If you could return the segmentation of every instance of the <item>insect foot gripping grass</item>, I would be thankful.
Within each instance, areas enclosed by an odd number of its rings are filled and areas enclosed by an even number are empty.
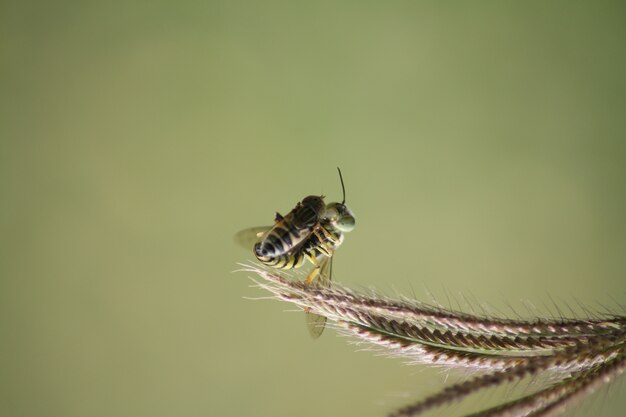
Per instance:
[[[567,318],[537,318],[532,320],[497,318],[464,313],[409,300],[362,294],[337,285],[331,288],[285,279],[274,271],[247,264],[244,269],[257,275],[255,282],[278,299],[289,302],[328,319],[338,331],[355,337],[358,341],[378,346],[390,355],[405,358],[410,362],[449,368],[461,368],[472,372],[469,379],[447,387],[437,393],[392,412],[389,416],[398,417],[417,416],[431,409],[449,404],[481,390],[519,381],[528,377],[547,376],[535,391],[520,398],[471,414],[471,417],[486,417],[557,416],[579,399],[612,381],[626,370],[626,316],[615,314],[583,319]]]

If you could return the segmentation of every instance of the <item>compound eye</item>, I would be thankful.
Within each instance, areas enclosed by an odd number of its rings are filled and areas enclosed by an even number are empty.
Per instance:
[[[341,210],[340,212],[339,204],[337,203],[331,203],[326,206],[323,217],[328,220],[334,222],[340,215]]]
[[[327,219],[331,221],[335,221],[337,219],[338,215],[338,214],[337,210],[333,209],[326,209],[324,217]]]
[[[347,214],[343,214],[338,220],[337,219],[336,226],[340,231],[345,232],[349,232],[353,230],[355,226],[355,218],[351,215]]]

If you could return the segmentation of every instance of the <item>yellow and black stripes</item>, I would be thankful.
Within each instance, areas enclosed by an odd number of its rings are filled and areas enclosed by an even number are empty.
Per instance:
[[[322,197],[318,196],[308,196],[284,217],[277,215],[275,224],[265,238],[260,242],[255,245],[254,250],[257,258],[275,258],[288,253],[308,238],[315,225],[317,224],[324,209],[324,203]]]
[[[333,228],[327,223],[322,223],[319,227],[314,230],[310,237],[303,245],[302,251],[316,258],[322,255],[331,257],[336,249],[343,241],[343,234],[337,230]]]
[[[331,257],[336,249],[343,241],[343,234],[334,228],[328,223],[324,222],[315,227],[308,238],[299,246],[292,251],[282,254],[274,256],[260,254],[255,246],[255,253],[258,260],[268,266],[279,269],[291,269],[298,268],[302,266],[306,258],[313,258],[312,261],[321,256]]]
[[[305,255],[303,251],[298,251],[293,254],[287,254],[281,255],[274,257],[269,257],[257,256],[257,259],[264,264],[272,267],[278,269],[292,269],[301,267],[305,259]]]

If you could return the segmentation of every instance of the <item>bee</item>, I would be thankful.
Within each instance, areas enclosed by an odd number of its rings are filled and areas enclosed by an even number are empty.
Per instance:
[[[335,251],[343,242],[345,233],[352,231],[355,225],[355,216],[345,204],[345,187],[340,169],[337,167],[342,188],[343,202],[324,203],[324,196],[307,196],[300,202],[285,216],[276,213],[274,226],[250,228],[237,233],[235,237],[236,241],[246,248],[252,248],[255,256],[263,264],[278,269],[294,269],[302,267],[306,260],[313,264],[313,268],[304,282],[309,285],[315,281],[318,286],[329,287],[332,277],[332,261]],[[325,326],[326,317],[305,311],[308,329],[312,337],[316,338],[321,335]]]

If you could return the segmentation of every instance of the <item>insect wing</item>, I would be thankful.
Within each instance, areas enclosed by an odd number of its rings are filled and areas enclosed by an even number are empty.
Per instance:
[[[268,234],[272,227],[273,226],[263,226],[259,227],[254,227],[242,230],[235,234],[234,239],[237,244],[242,247],[246,249],[251,250],[257,242],[261,241]]]
[[[307,311],[305,311],[305,319],[308,331],[312,338],[316,339],[320,337],[324,330],[327,319],[326,317],[318,314]],[[314,283],[316,285],[323,287],[330,287],[332,276],[332,257],[322,257],[320,268],[320,272]]]
[[[332,275],[332,268],[333,256],[330,257],[325,257],[321,262],[320,269],[320,273],[317,279],[317,285],[328,289],[331,285]]]
[[[316,339],[320,337],[324,330],[327,319],[325,316],[320,315],[310,312],[305,312],[305,317],[307,328],[311,337],[314,339]]]

